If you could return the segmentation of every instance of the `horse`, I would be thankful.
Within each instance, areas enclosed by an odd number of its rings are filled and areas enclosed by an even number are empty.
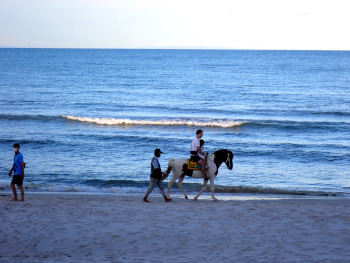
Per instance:
[[[218,173],[219,168],[224,161],[229,170],[232,170],[233,166],[232,160],[233,158],[233,153],[226,149],[222,149],[217,151],[212,154],[208,155],[207,159],[208,163],[208,169],[206,170],[206,174],[207,178],[204,179],[203,185],[201,190],[194,198],[194,200],[197,200],[199,196],[203,193],[209,180],[210,180],[210,187],[213,201],[218,201],[214,196],[214,180]],[[188,173],[187,166],[187,160],[189,159],[183,158],[177,159],[170,159],[168,163],[168,167],[166,173],[165,173],[167,177],[172,171],[173,175],[170,181],[169,181],[166,195],[168,199],[169,197],[170,189],[176,180],[180,178],[178,182],[178,187],[180,188],[186,199],[188,199],[187,194],[183,188],[182,184],[184,177],[184,173],[186,174]],[[202,174],[200,170],[194,170],[191,177],[194,178],[199,179],[203,178]]]

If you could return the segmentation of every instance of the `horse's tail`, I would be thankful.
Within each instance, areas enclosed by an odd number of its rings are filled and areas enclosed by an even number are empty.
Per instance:
[[[172,169],[174,161],[176,160],[172,158],[173,159],[170,159],[168,163],[168,167],[166,173],[166,175],[169,175]]]

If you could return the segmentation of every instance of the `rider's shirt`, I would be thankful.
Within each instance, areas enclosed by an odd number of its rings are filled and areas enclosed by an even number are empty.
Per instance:
[[[200,142],[198,138],[196,137],[195,137],[192,142],[191,146],[191,155],[194,155],[192,152],[196,152],[195,156],[196,155],[198,155],[198,148],[196,147],[200,147]]]

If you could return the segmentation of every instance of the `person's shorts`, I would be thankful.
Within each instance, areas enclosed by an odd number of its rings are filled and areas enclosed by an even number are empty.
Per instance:
[[[23,185],[23,179],[21,175],[13,175],[13,178],[11,184],[16,185],[19,187],[22,185]]]
[[[196,162],[197,162],[202,159],[197,155],[195,156],[191,156],[191,161]]]

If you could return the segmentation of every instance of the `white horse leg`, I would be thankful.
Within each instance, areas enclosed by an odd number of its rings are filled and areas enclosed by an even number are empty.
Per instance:
[[[185,191],[182,186],[183,181],[185,176],[186,175],[182,174],[179,179],[177,185],[178,183],[178,186],[181,190],[184,195],[185,198],[188,199],[187,193]]]
[[[204,180],[203,185],[201,190],[194,198],[194,200],[197,200],[200,195],[205,191],[208,180]]]
[[[212,196],[212,199],[215,201],[219,200],[214,197],[214,178],[210,178],[210,188]]]
[[[166,195],[167,198],[169,198],[170,193],[170,189],[176,180],[177,178],[173,172],[173,176],[171,180],[169,181],[167,190]]]

